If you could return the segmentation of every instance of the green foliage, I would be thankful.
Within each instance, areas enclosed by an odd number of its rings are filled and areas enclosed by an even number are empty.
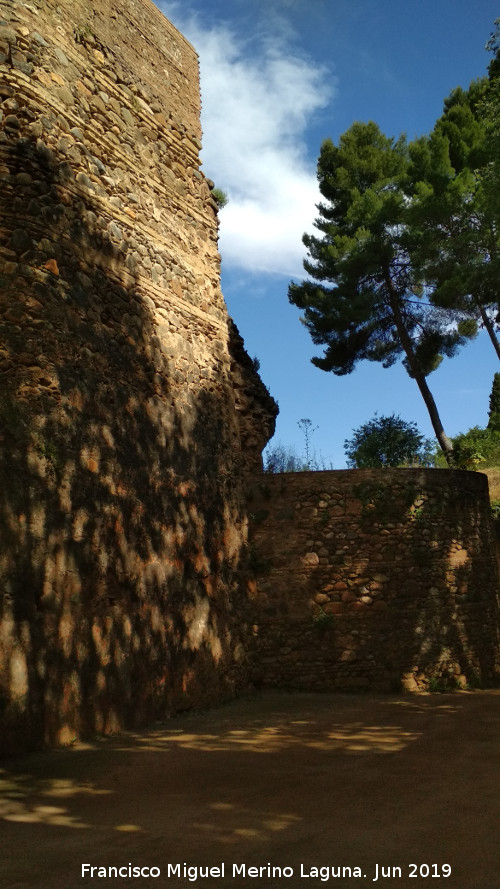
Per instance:
[[[441,676],[441,677],[436,676],[432,676],[429,681],[428,689],[429,693],[433,694],[437,694],[448,693],[452,690],[458,686],[455,685],[450,685],[450,681]]]
[[[396,140],[386,137],[374,122],[356,123],[340,138],[338,146],[327,140],[322,145],[318,163],[319,187],[325,201],[319,205],[319,218],[314,222],[320,236],[305,234],[303,240],[309,255],[303,266],[311,279],[289,286],[289,301],[304,310],[302,319],[316,345],[325,345],[324,356],[311,359],[316,366],[339,375],[351,373],[360,360],[380,361],[385,368],[402,358],[409,373],[416,380],[427,407],[438,439],[444,451],[450,448],[425,377],[437,367],[443,355],[451,357],[466,339],[451,318],[429,305],[426,280],[417,264],[413,262],[414,234],[411,225],[411,204],[407,192],[410,164],[408,146],[403,136]]]
[[[54,440],[43,436],[39,433],[34,433],[31,437],[36,450],[52,464],[55,470],[59,472],[63,469],[65,461],[64,456],[64,451],[60,444]]]
[[[333,614],[324,612],[325,611],[321,610],[313,616],[313,625],[314,629],[321,633],[325,632],[329,628],[331,627],[335,619]]]
[[[488,429],[493,431],[500,432],[500,373],[495,373],[489,400],[489,412]]]
[[[493,466],[500,465],[500,432],[493,428],[482,429],[476,426],[472,428],[467,432],[456,436],[453,440],[454,452],[457,451],[457,456],[461,453],[466,453],[468,448],[472,455],[477,455],[474,459],[486,466]],[[470,466],[464,466],[460,468],[477,468]]]
[[[500,466],[500,431],[494,428],[483,428],[476,426],[467,431],[456,436],[452,439],[453,449],[452,460],[447,464],[439,453],[434,453],[434,463],[439,469],[449,465],[453,468],[472,470]]]
[[[211,193],[213,198],[217,204],[219,209],[223,209],[227,205],[229,200],[228,196],[226,192],[219,188],[214,188]]]
[[[352,438],[344,442],[348,466],[354,468],[394,467],[411,465],[428,466],[433,465],[433,444],[419,432],[416,424],[406,421],[394,414],[390,416],[376,417],[354,430]]]
[[[476,319],[472,318],[466,318],[457,322],[457,328],[460,334],[468,339],[472,339],[475,338],[478,332],[478,323]]]
[[[408,516],[413,506],[420,496],[418,489],[415,485],[411,484],[399,490],[396,497],[392,487],[384,483],[379,483],[372,481],[364,481],[353,488],[353,495],[362,503],[361,519],[370,526],[375,522],[404,521]]]
[[[449,465],[453,468],[474,471],[478,469],[480,464],[484,462],[485,458],[475,447],[462,442],[457,441],[453,449],[452,458]]]
[[[488,162],[482,173],[483,191],[486,207],[497,225],[500,218],[500,19],[495,20],[495,29],[485,47],[495,55],[488,68],[488,88],[482,104],[480,110],[486,133],[488,156]]]
[[[462,684],[457,676],[452,674],[443,674],[439,676],[434,675],[429,679],[428,690],[430,694],[444,694],[462,690],[480,687],[480,683],[476,675],[473,672],[466,685]]]
[[[495,519],[500,519],[500,500],[492,500],[491,503],[491,508],[492,514]]]
[[[408,187],[410,224],[414,235],[413,259],[426,283],[429,298],[434,306],[447,310],[458,323],[458,332],[469,339],[481,325],[486,329],[499,358],[500,350],[494,320],[498,305],[498,275],[500,268],[498,225],[500,218],[500,143],[498,132],[500,121],[499,83],[491,77],[472,82],[467,90],[456,88],[445,101],[443,113],[429,135],[409,144],[410,161]]]
[[[497,18],[494,23],[495,25],[495,30],[491,33],[486,45],[486,49],[494,54],[495,58],[490,62],[489,69],[490,76],[494,76],[495,72],[500,69],[500,18]]]
[[[472,670],[473,671],[468,671],[467,678],[467,684],[466,688],[470,690],[475,689],[479,689],[484,688],[484,684],[480,677],[476,672]]]

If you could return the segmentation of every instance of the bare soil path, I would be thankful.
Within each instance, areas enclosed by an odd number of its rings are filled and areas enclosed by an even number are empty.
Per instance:
[[[207,713],[181,716],[151,729],[0,763],[0,889],[82,889],[111,887],[142,889],[325,889],[378,887],[384,889],[500,889],[500,691],[411,697],[377,697],[271,693],[237,701]],[[97,870],[82,877],[82,866],[127,868],[160,868],[160,876],[101,876]],[[216,868],[210,876],[194,880],[195,870],[183,873],[183,866]],[[267,865],[290,869],[284,873],[267,874]],[[259,877],[247,873],[250,867],[264,868]],[[179,877],[167,868],[179,864]],[[217,875],[224,862],[224,876]]]

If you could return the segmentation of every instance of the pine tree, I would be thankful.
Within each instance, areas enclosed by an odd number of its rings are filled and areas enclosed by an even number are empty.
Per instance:
[[[407,143],[403,137],[396,140],[384,136],[375,123],[355,123],[340,139],[338,147],[328,140],[323,143],[318,163],[319,187],[325,201],[318,206],[319,217],[314,224],[321,236],[305,234],[303,240],[309,255],[303,266],[311,279],[289,286],[289,301],[305,311],[302,320],[310,332],[314,343],[326,346],[324,356],[311,359],[316,366],[339,375],[351,373],[360,360],[378,361],[388,368],[401,357],[409,374],[416,381],[425,403],[439,444],[445,453],[451,453],[452,446],[444,431],[435,402],[426,381],[427,375],[439,365],[443,355],[452,356],[464,339],[450,324],[449,315],[429,306],[421,279],[412,263],[413,235],[408,225],[409,201],[404,189],[408,177],[409,159]]]

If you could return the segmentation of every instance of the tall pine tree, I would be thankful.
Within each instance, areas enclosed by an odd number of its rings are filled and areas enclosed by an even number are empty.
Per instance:
[[[356,123],[341,137],[337,147],[329,139],[323,143],[318,163],[319,187],[324,200],[318,207],[319,217],[314,224],[320,236],[307,234],[302,238],[309,255],[303,266],[311,279],[289,286],[289,301],[304,310],[302,319],[316,344],[325,346],[324,356],[311,359],[316,366],[339,375],[350,373],[360,360],[379,361],[387,368],[401,358],[409,374],[416,381],[425,403],[438,441],[443,451],[450,455],[452,446],[445,432],[426,377],[441,361],[443,355],[452,356],[464,339],[449,322],[449,316],[430,306],[419,275],[412,262],[413,236],[408,224],[409,201],[406,192],[409,158],[406,140],[386,138],[375,123]]]

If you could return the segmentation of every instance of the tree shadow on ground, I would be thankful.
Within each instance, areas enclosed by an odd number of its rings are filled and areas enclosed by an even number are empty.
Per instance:
[[[235,702],[204,715],[184,715],[143,733],[130,733],[73,749],[35,754],[4,766],[0,777],[2,793],[2,831],[10,850],[4,861],[4,871],[16,887],[45,885],[49,875],[54,883],[93,885],[92,880],[81,881],[81,863],[120,864],[127,861],[159,865],[165,875],[168,862],[208,866],[227,862],[226,878],[216,880],[222,886],[235,885],[230,863],[289,865],[299,872],[300,864],[360,864],[373,870],[374,862],[450,861],[458,873],[464,855],[462,834],[449,812],[461,811],[461,823],[475,823],[475,845],[459,878],[449,884],[458,889],[478,869],[495,867],[495,849],[490,833],[496,826],[498,783],[493,775],[498,723],[497,693],[408,699],[273,693]],[[45,848],[40,875],[18,851],[32,847]],[[480,825],[474,811],[481,809]],[[307,885],[321,885],[318,878]],[[338,885],[353,886],[353,880]]]

